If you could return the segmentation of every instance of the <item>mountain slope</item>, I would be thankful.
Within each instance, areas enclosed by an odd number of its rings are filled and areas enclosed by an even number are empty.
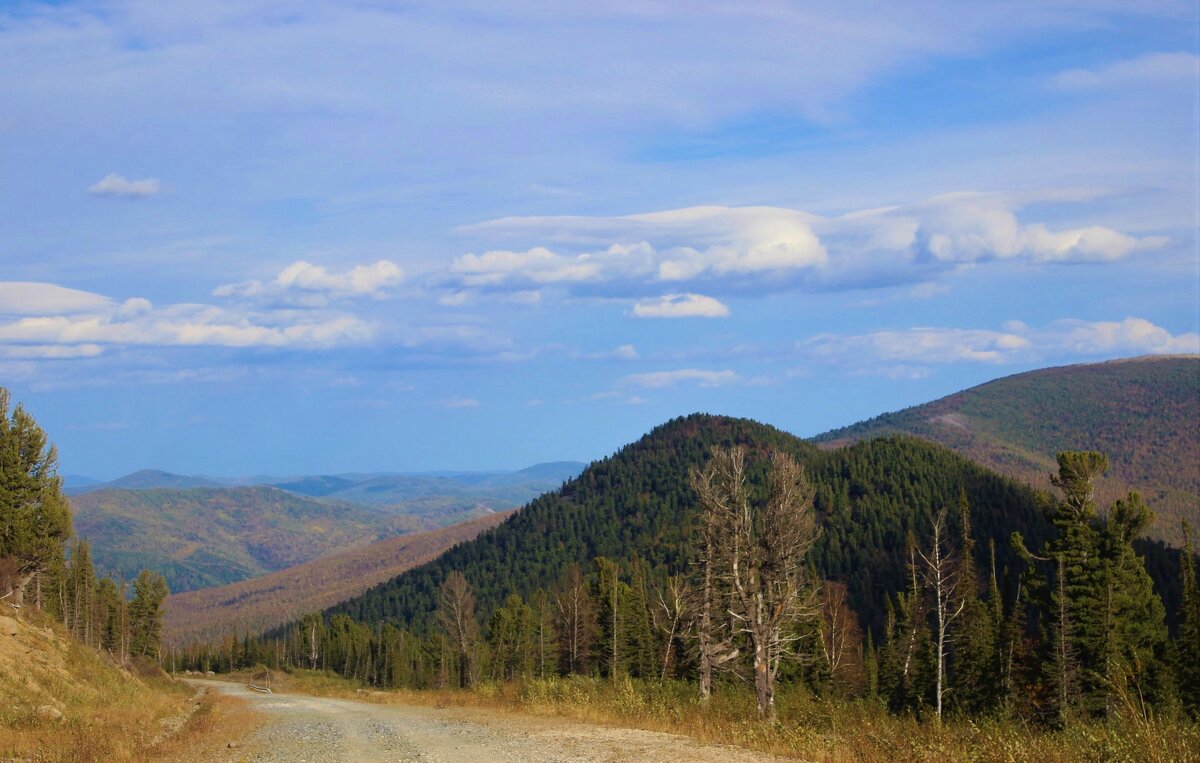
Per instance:
[[[1055,470],[1055,454],[1065,450],[1099,450],[1109,457],[1111,469],[1099,495],[1103,504],[1133,488],[1139,491],[1158,515],[1150,537],[1180,543],[1179,519],[1200,513],[1200,356],[1151,357],[1045,369],[999,379],[932,402],[879,417],[820,435],[813,441],[830,448],[888,433],[908,434],[938,442],[986,466],[1042,489],[1047,486],[1047,475]]]
[[[232,582],[303,563],[331,551],[366,544],[396,533],[420,529],[419,521],[355,504],[306,498],[273,488],[261,487],[123,490],[108,489],[71,497],[76,533],[92,543],[92,555],[98,570],[132,579],[144,567],[161,572],[175,592]]]
[[[170,595],[166,601],[164,624],[164,641],[177,645],[206,640],[214,641],[232,632],[259,633],[287,622],[302,613],[320,610],[360,594],[370,587],[435,558],[447,549],[499,524],[509,514],[497,513],[440,529],[392,537],[366,545],[332,553],[318,559],[262,576],[222,586]]]
[[[490,532],[330,610],[367,622],[408,622],[419,628],[428,623],[440,584],[451,570],[461,570],[475,589],[479,611],[486,614],[513,591],[525,595],[537,587],[558,588],[572,563],[588,567],[596,555],[627,561],[635,554],[648,563],[655,578],[688,571],[696,506],[688,481],[688,469],[703,467],[711,447],[740,444],[760,453],[769,449],[790,453],[806,464],[817,489],[816,502],[824,532],[811,557],[821,575],[847,584],[856,610],[875,628],[882,624],[885,596],[903,587],[906,539],[910,533],[923,540],[935,510],[954,507],[961,490],[971,501],[979,562],[985,565],[989,540],[996,540],[999,572],[1018,567],[1008,539],[1014,529],[1023,532],[1032,546],[1038,547],[1049,532],[1034,492],[936,444],[907,437],[882,438],[828,453],[774,428],[746,420],[696,415],[667,423],[611,457],[596,462],[559,491],[542,496]],[[1170,581],[1172,563],[1168,557],[1158,575]]]

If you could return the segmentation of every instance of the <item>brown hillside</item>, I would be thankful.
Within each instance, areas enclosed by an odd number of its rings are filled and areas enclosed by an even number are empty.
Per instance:
[[[218,639],[232,631],[259,633],[292,620],[302,613],[321,610],[362,593],[369,588],[433,559],[449,548],[497,525],[513,512],[491,514],[437,530],[393,537],[367,545],[333,553],[319,559],[262,576],[226,585],[171,595],[166,602],[164,642],[179,645],[197,641]]]
[[[1097,494],[1102,506],[1131,490],[1138,490],[1158,516],[1148,535],[1177,545],[1181,542],[1180,519],[1195,519],[1200,511],[1200,356],[1148,357],[1044,369],[1002,378],[920,406],[881,416],[813,438],[824,448],[893,433],[914,435],[938,442],[988,467],[1042,489],[1049,489],[1048,475],[1055,470],[1055,454],[1065,450],[1099,450],[1109,457],[1110,469]]]

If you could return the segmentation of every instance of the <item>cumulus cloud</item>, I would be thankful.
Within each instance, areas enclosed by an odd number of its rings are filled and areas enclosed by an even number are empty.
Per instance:
[[[1042,221],[1021,219],[1019,212],[1034,202],[1050,206],[1094,198],[1097,193],[1068,190],[1021,194],[963,192],[939,196],[916,204],[855,211],[831,218],[779,207],[696,207],[614,217],[509,217],[468,227],[465,232],[493,237],[514,237],[537,242],[528,249],[494,249],[457,258],[446,276],[456,288],[523,289],[555,287],[608,296],[630,296],[670,283],[685,300],[668,299],[660,305],[646,297],[633,310],[638,317],[666,317],[689,310],[716,311],[715,304],[702,305],[690,286],[698,292],[773,291],[795,288],[830,289],[924,283],[928,294],[939,274],[963,265],[1005,260],[1035,263],[1110,262],[1165,246],[1167,239],[1154,236],[1136,237],[1102,225],[1056,228]]]
[[[480,255],[468,254],[454,261],[449,272],[467,286],[505,286],[565,284],[652,282],[658,283],[704,281],[719,278],[755,279],[779,277],[823,264],[828,257],[810,226],[813,216],[793,210],[767,207],[729,207],[705,206],[609,218],[567,217],[532,217],[506,218],[469,227],[466,231],[494,235],[541,235],[551,239],[603,243],[602,247],[568,255],[542,244],[523,251],[493,250]]]
[[[718,371],[689,368],[684,369],[636,374],[625,377],[622,382],[627,385],[645,388],[668,388],[688,384],[704,387],[716,387],[733,385],[743,381],[743,377],[731,370],[722,370]]]
[[[1060,72],[1050,81],[1053,87],[1064,90],[1091,90],[1115,87],[1143,86],[1159,83],[1175,83],[1193,86],[1200,77],[1200,56],[1185,52],[1154,52],[1130,59],[1113,62],[1101,67],[1089,69],[1079,68]]]
[[[1091,355],[1117,353],[1175,354],[1191,354],[1200,353],[1200,334],[1194,332],[1173,335],[1166,329],[1141,318],[1130,317],[1121,321],[1091,322],[1076,320],[1063,320],[1052,325],[1049,335],[1058,346],[1065,350],[1081,355]]]
[[[113,302],[107,297],[90,292],[64,287],[52,283],[34,282],[0,282],[0,315],[25,315],[29,316],[67,314],[107,309]]]
[[[154,178],[148,178],[137,180],[132,180],[116,173],[111,173],[90,187],[88,191],[91,195],[131,199],[137,199],[150,197],[160,193],[160,182]]]
[[[106,345],[152,346],[198,346],[322,348],[367,341],[374,335],[374,328],[355,316],[331,312],[287,311],[250,312],[200,304],[177,304],[158,308],[144,298],[132,298],[120,303],[105,296],[65,288],[50,284],[9,284],[0,285],[1,313],[10,319],[0,321],[0,343],[5,357],[39,358],[43,359],[97,356]]]
[[[906,376],[919,367],[911,364],[939,364],[974,362],[999,364],[1036,361],[1063,356],[1094,357],[1111,355],[1200,353],[1200,334],[1194,332],[1175,334],[1142,318],[1129,317],[1119,321],[1087,321],[1072,319],[1055,321],[1042,328],[1034,328],[1018,321],[1007,322],[1000,330],[944,328],[917,328],[882,331],[856,335],[826,334],[816,336],[799,344],[801,353],[814,360],[846,365],[883,364],[882,369],[906,368]]]
[[[669,294],[658,298],[642,300],[634,305],[632,315],[638,318],[684,318],[697,317],[712,318],[729,316],[730,312],[727,306],[714,298],[702,295],[688,293],[686,294]]]
[[[359,265],[343,272],[333,272],[322,266],[303,261],[294,262],[283,269],[269,283],[253,280],[219,286],[212,293],[218,297],[236,297],[274,301],[304,306],[321,307],[336,299],[366,297],[381,299],[387,296],[390,290],[402,282],[404,275],[400,267],[389,260],[382,260],[370,265]]]

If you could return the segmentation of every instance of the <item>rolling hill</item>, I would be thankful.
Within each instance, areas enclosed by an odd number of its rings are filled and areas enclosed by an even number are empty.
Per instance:
[[[1139,491],[1159,516],[1149,535],[1178,545],[1181,541],[1179,519],[1200,517],[1200,356],[1156,356],[1038,370],[999,379],[920,406],[884,415],[812,438],[823,447],[834,447],[891,433],[908,434],[940,443],[988,467],[1038,488],[1047,487],[1047,475],[1055,470],[1055,455],[1062,450],[1098,450],[1110,457],[1110,471],[1098,494],[1103,504],[1132,489]]]
[[[1008,539],[1018,529],[1036,548],[1049,532],[1034,491],[934,443],[910,437],[885,437],[826,452],[785,432],[752,421],[695,414],[664,425],[610,457],[594,463],[558,491],[541,496],[493,530],[327,611],[346,614],[363,623],[398,622],[421,628],[429,623],[439,586],[451,570],[462,571],[475,590],[479,611],[487,613],[512,592],[527,595],[537,587],[558,588],[573,563],[588,569],[597,555],[627,562],[635,555],[647,563],[655,578],[687,571],[691,554],[691,528],[698,517],[687,471],[703,466],[712,447],[741,443],[755,451],[777,450],[790,453],[806,465],[817,487],[815,503],[824,531],[811,557],[820,575],[847,584],[854,608],[875,628],[882,626],[885,596],[903,587],[906,539],[910,532],[923,539],[936,509],[953,506],[963,490],[974,508],[972,518],[980,565],[987,564],[988,541],[995,540],[1001,577],[1019,567]],[[1169,610],[1174,611],[1172,585],[1177,586],[1178,554],[1158,545],[1142,543],[1157,581],[1163,582]]]
[[[820,576],[847,584],[853,607],[876,630],[883,624],[885,596],[903,588],[906,539],[910,532],[924,541],[932,514],[942,507],[953,507],[961,490],[970,499],[978,562],[985,566],[989,541],[996,540],[998,570],[1009,581],[1019,565],[1008,538],[1017,529],[1036,548],[1049,533],[1035,491],[934,443],[907,436],[883,437],[828,451],[772,427],[748,420],[698,414],[668,422],[610,457],[594,463],[558,491],[541,496],[493,530],[327,611],[344,613],[361,622],[404,622],[419,628],[429,624],[439,586],[451,570],[461,571],[473,586],[481,613],[492,610],[511,592],[527,595],[537,587],[558,588],[573,563],[588,567],[596,555],[626,562],[634,555],[647,562],[655,578],[687,571],[692,554],[690,533],[698,515],[687,471],[703,466],[712,447],[739,444],[758,452],[775,450],[789,453],[805,464],[817,489],[815,503],[824,530],[811,556]],[[1139,543],[1170,612],[1177,611],[1178,552],[1156,543]]]
[[[300,564],[330,552],[361,546],[398,533],[438,528],[510,510],[559,485],[568,476],[577,474],[584,466],[571,461],[537,465],[517,472],[456,472],[406,475],[356,474],[311,476],[277,481],[275,485],[228,486],[206,477],[189,477],[148,469],[76,492],[71,498],[77,533],[91,542],[99,570],[132,578],[143,566],[165,574],[172,591],[180,592],[235,582]]]
[[[509,513],[496,513],[440,529],[392,537],[367,545],[331,553],[316,560],[258,577],[226,585],[170,595],[165,603],[164,642],[177,645],[206,640],[215,642],[228,633],[259,633],[287,622],[302,613],[324,609],[361,593],[370,587],[433,559],[455,544],[475,538],[481,531],[496,527]]]
[[[178,592],[228,583],[294,566],[335,550],[364,545],[397,533],[422,529],[421,521],[371,507],[295,495],[275,488],[261,486],[236,488],[144,489],[107,489],[71,497],[76,533],[91,543],[93,558],[99,572],[133,578],[143,566],[164,574],[172,591]]]

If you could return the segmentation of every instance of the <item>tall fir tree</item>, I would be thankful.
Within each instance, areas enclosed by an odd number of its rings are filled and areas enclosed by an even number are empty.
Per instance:
[[[15,574],[5,576],[0,582],[0,598],[18,608],[23,605],[26,588],[63,557],[64,548],[71,533],[71,515],[57,472],[57,452],[33,417],[20,404],[9,414],[10,394],[0,386],[0,558],[12,566]]]
[[[951,654],[952,679],[951,704],[957,711],[971,715],[976,715],[994,706],[997,692],[997,677],[995,669],[996,618],[980,595],[978,575],[974,560],[974,540],[971,532],[970,505],[965,493],[961,493],[958,502],[961,553],[956,598],[963,603],[963,610],[956,625]]]
[[[1200,719],[1200,585],[1197,580],[1191,525],[1186,520],[1181,524],[1185,541],[1181,556],[1182,600],[1179,615],[1179,628],[1176,649],[1176,660],[1181,702],[1192,717]]]

